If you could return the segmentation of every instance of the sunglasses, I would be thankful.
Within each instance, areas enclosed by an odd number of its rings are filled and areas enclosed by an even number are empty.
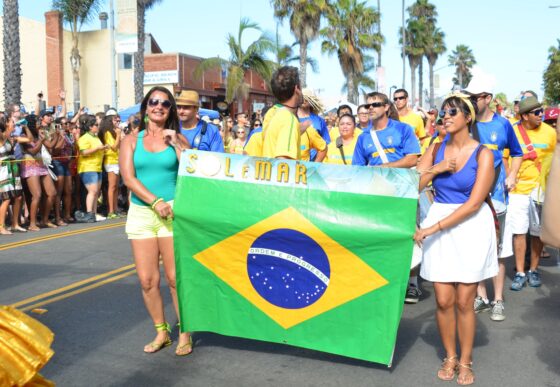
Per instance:
[[[172,103],[168,100],[158,99],[152,98],[148,100],[148,105],[151,107],[155,107],[159,105],[161,105],[163,108],[168,109],[172,106]]]
[[[372,102],[374,103],[366,104],[365,106],[367,109],[372,108],[376,108],[385,106],[385,103],[381,102]]]
[[[237,131],[238,134],[245,134],[245,131]]]
[[[539,116],[543,114],[544,110],[541,108],[528,112],[531,114],[536,115],[534,116]]]
[[[449,114],[449,116],[453,117],[457,115],[460,109],[453,107],[448,109],[443,109],[439,111],[439,116],[440,118],[444,118],[446,114]]]
[[[400,97],[394,97],[393,99],[395,102],[399,100],[403,100],[407,98],[408,97],[402,96],[398,96]]]

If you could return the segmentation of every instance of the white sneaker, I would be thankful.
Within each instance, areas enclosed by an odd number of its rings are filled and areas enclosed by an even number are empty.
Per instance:
[[[102,221],[106,220],[106,217],[103,216],[99,214],[96,214],[96,221]]]
[[[499,300],[492,303],[492,306],[490,319],[494,321],[501,321],[505,320],[506,317],[504,313],[504,305],[503,301]]]

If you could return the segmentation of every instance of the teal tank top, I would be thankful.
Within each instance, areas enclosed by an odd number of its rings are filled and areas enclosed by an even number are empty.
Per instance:
[[[143,145],[143,139],[145,135],[145,131],[141,131],[138,135],[137,141],[133,157],[133,161],[137,179],[152,193],[157,197],[169,201],[174,199],[179,164],[177,158],[175,150],[169,146],[165,150],[158,152],[147,152]],[[140,199],[132,192],[131,201],[135,204],[145,206],[150,205]]]

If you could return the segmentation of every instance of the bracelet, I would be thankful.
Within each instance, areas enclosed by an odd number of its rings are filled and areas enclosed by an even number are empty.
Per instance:
[[[155,207],[159,202],[163,202],[163,198],[158,198],[154,199],[150,205],[151,208],[154,209],[155,209]]]
[[[439,230],[439,231],[443,231],[443,229],[440,223],[440,221],[437,222]]]

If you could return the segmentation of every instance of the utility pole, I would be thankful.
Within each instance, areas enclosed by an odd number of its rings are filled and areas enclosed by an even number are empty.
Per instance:
[[[402,0],[402,62],[403,66],[402,71],[403,78],[402,79],[402,87],[404,90],[405,86],[405,79],[406,65],[405,67],[406,61],[405,49],[406,43],[405,21],[405,0]]]
[[[110,14],[110,32],[109,30],[110,38],[110,44],[111,66],[111,84],[112,104],[111,106],[118,110],[117,91],[116,69],[115,50],[115,36],[114,7],[113,0],[109,0]]]

